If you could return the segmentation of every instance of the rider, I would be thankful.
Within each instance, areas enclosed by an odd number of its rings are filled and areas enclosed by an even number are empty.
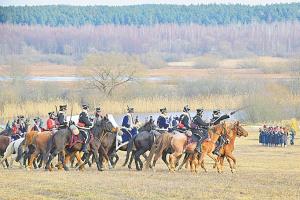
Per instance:
[[[54,112],[49,112],[48,115],[49,115],[49,119],[47,121],[47,130],[51,130],[50,131],[56,128],[55,116]]]
[[[134,112],[134,108],[132,108],[128,107],[127,110],[127,114],[123,117],[122,126],[122,131],[128,135],[129,135],[130,139],[132,137],[137,134],[137,129],[134,124],[133,120],[133,116],[132,115]],[[128,139],[129,139],[129,138],[125,138]]]
[[[82,124],[80,125],[79,130],[80,128],[80,132],[84,134],[85,138],[84,143],[82,148],[82,152],[87,153],[87,145],[89,144],[90,138],[90,134],[89,130],[92,125],[93,125],[92,122],[88,119],[90,119],[88,113],[89,106],[87,105],[82,105],[82,111],[79,116],[79,124]],[[83,128],[85,129],[81,128],[80,127],[85,127]]]
[[[98,106],[95,110],[95,116],[94,121],[93,119],[94,124],[99,121],[101,121],[102,117],[103,118],[101,114],[101,108],[99,107]]]
[[[196,150],[198,153],[201,153],[201,145],[204,140],[208,138],[208,128],[211,124],[212,123],[208,123],[203,120],[202,117],[204,110],[205,109],[200,108],[195,110],[197,112],[192,121],[195,126],[194,128],[193,126],[193,133],[198,139],[197,143]]]
[[[161,129],[167,129],[169,128],[168,117],[166,113],[167,113],[167,110],[165,106],[164,108],[160,109],[161,114],[159,116],[157,120],[157,126]]]
[[[215,125],[220,124],[221,121],[226,119],[230,118],[230,116],[226,114],[222,115],[221,114],[219,109],[215,110],[214,109],[211,121],[212,124]],[[218,140],[217,145],[213,152],[213,154],[220,156],[220,152],[219,152],[222,146],[226,143],[227,139],[227,135],[225,134],[224,134],[220,136]]]
[[[30,130],[40,132],[44,131],[44,128],[42,126],[42,120],[38,117],[37,117],[33,119],[34,121],[34,125],[32,129]]]
[[[180,114],[178,127],[180,130],[186,131],[184,130],[189,130],[190,128],[191,121],[190,112],[189,114],[190,109],[188,105],[186,105],[185,107],[184,105],[183,112],[181,115]]]
[[[57,115],[57,121],[58,129],[65,128],[67,123],[66,113],[67,109],[67,105],[60,105],[59,107],[59,111]]]
[[[17,122],[18,130],[20,137],[23,137],[26,132],[27,132],[27,128],[24,120],[25,118],[22,114],[20,117],[19,115]]]

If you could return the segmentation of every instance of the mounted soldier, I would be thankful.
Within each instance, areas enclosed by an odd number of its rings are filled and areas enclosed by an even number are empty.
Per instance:
[[[196,136],[198,140],[197,142],[196,151],[199,153],[201,153],[201,145],[204,140],[208,138],[208,129],[211,124],[212,123],[209,123],[205,122],[202,118],[204,110],[205,109],[200,108],[195,111],[197,112],[192,121],[193,126],[192,127],[192,133]]]
[[[92,123],[90,120],[88,113],[89,106],[87,105],[82,105],[82,111],[79,116],[79,120],[78,125],[79,131],[83,134],[85,138],[84,143],[82,148],[82,152],[87,153],[87,145],[89,144],[90,138],[90,131],[89,131],[93,124]]]
[[[26,118],[22,115],[20,116],[19,116],[17,121],[18,131],[20,136],[23,137],[27,131],[27,129],[24,119]]]
[[[101,121],[103,117],[102,118],[101,109],[102,108],[98,107],[95,109],[95,117],[93,121],[94,124]]]
[[[167,112],[167,110],[165,106],[164,108],[160,109],[161,114],[159,116],[157,120],[157,126],[161,129],[165,129],[166,131],[169,127]]]
[[[44,129],[42,127],[41,119],[38,117],[37,117],[33,119],[34,121],[34,125],[31,130],[33,131],[42,132]]]
[[[57,115],[57,121],[58,129],[61,129],[66,128],[67,122],[67,118],[66,113],[67,109],[67,105],[60,105],[59,107],[59,111]]]
[[[217,125],[220,124],[221,121],[226,119],[230,118],[230,116],[226,114],[222,115],[221,114],[219,109],[215,110],[214,109],[212,117],[211,122],[213,125]],[[213,150],[213,154],[220,156],[221,156],[219,150],[220,152],[221,147],[226,143],[227,139],[227,135],[225,134],[221,136],[220,136],[217,143],[215,144],[217,145],[214,151]]]
[[[138,133],[134,123],[132,114],[134,113],[134,108],[127,107],[127,113],[123,118],[122,124],[122,128],[121,129],[123,133],[122,137],[122,141],[125,142],[129,140],[131,138]]]
[[[188,105],[186,105],[183,109],[183,113],[181,114],[179,118],[179,122],[178,126],[179,130],[184,131],[189,130],[190,128],[191,121],[190,112],[189,114],[190,109]]]
[[[55,116],[54,112],[50,112],[48,113],[49,117],[47,121],[47,130],[50,130],[51,131],[56,128],[56,125]]]

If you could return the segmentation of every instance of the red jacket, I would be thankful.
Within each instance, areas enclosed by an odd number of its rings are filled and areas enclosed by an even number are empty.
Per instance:
[[[47,121],[47,129],[49,130],[53,130],[51,129],[55,128],[56,124],[55,120],[49,118]]]

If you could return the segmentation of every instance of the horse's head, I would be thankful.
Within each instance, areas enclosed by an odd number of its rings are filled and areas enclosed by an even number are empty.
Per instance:
[[[143,126],[139,128],[139,132],[146,131],[150,132],[151,130],[155,130],[156,128],[156,126],[154,120],[150,120],[146,122]]]
[[[239,137],[243,136],[246,137],[248,136],[248,132],[241,126],[239,121],[238,121],[234,123],[232,128],[231,130]]]

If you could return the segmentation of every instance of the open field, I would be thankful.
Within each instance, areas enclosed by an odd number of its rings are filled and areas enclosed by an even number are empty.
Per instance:
[[[283,199],[300,199],[300,150],[299,139],[296,140],[296,145],[285,148],[275,147],[269,148],[258,145],[258,140],[257,127],[246,127],[251,132],[247,138],[238,138],[235,153],[237,160],[237,171],[232,175],[226,162],[224,174],[219,174],[209,166],[213,165],[208,159],[206,162],[209,172],[205,174],[202,170],[197,174],[192,174],[186,170],[174,173],[169,173],[164,165],[159,161],[156,172],[150,171],[145,171],[139,172],[120,167],[125,157],[121,154],[121,159],[116,169],[109,171],[99,172],[94,168],[88,168],[83,172],[74,171],[66,172],[46,172],[42,170],[33,171],[29,172],[24,169],[18,169],[17,164],[12,170],[0,169],[0,199],[101,199],[175,199]]]

